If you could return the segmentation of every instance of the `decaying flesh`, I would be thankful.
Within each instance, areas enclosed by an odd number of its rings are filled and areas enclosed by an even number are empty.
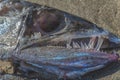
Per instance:
[[[74,79],[79,78],[89,72],[91,72],[102,68],[106,66],[111,63],[118,61],[119,55],[113,50],[120,47],[120,40],[118,37],[111,33],[107,31],[88,21],[65,12],[52,8],[20,0],[2,0],[0,3],[0,38],[0,56],[1,60],[8,62],[10,62],[14,69],[13,70],[12,74],[19,74],[26,77],[31,78],[35,78],[44,80],[65,79],[63,80],[70,79]],[[107,51],[106,50],[109,52],[102,52],[101,50]]]

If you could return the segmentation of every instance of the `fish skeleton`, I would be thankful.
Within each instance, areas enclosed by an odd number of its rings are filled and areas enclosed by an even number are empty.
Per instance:
[[[86,20],[76,16],[60,10],[46,6],[41,5],[21,0],[1,0],[0,3],[0,38],[0,59],[4,61],[10,62],[14,69],[12,74],[19,75],[17,74],[24,76],[28,78],[34,78],[40,80],[59,80],[63,79],[64,80],[73,79],[73,80],[77,78],[81,79],[82,76],[90,72],[103,68],[109,64],[112,63],[117,62],[119,58],[119,56],[115,49],[119,49],[120,45],[120,38],[110,32],[99,27],[97,25]]]

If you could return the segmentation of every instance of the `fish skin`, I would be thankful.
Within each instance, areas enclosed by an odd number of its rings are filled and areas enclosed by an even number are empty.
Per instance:
[[[113,50],[116,48],[120,47],[120,40],[118,37],[111,33],[97,26],[97,25],[86,20],[68,13],[57,9],[46,6],[41,5],[20,0],[2,0],[0,3],[0,18],[4,20],[5,18],[9,19],[9,21],[3,23],[10,24],[7,22],[11,21],[12,24],[4,26],[4,25],[0,23],[6,30],[5,32],[1,29],[2,34],[0,36],[2,35],[0,45],[0,50],[6,50],[6,53],[2,54],[4,53],[1,51],[0,56],[1,59],[6,61],[11,62],[14,68],[14,73],[12,74],[19,74],[26,77],[31,78],[36,78],[44,80],[65,79],[63,80],[70,79],[74,79],[82,76],[88,73],[102,68],[106,66],[111,63],[117,62],[119,58],[119,55],[115,52],[101,52],[100,50],[104,49],[104,50],[113,48]],[[6,29],[6,27],[11,27],[11,26],[15,28],[12,30]],[[8,40],[10,41],[6,42],[1,41],[3,37],[7,40]],[[9,37],[8,39],[5,35],[7,31],[8,32]],[[14,33],[14,29],[17,29],[15,33]],[[9,40],[12,37],[14,40]],[[11,43],[14,42],[13,44],[9,44],[7,43]],[[15,36],[11,36],[13,33]],[[50,24],[54,27],[49,26]],[[50,29],[51,30],[46,30],[46,29]],[[10,32],[13,32],[11,35]]]
[[[38,74],[42,74],[43,79],[47,80],[46,79],[46,75],[51,74],[57,77],[57,78],[70,79],[75,79],[88,73],[103,68],[109,64],[115,62],[117,62],[119,57],[117,54],[111,54],[102,52],[86,51],[75,50],[77,51],[73,50],[75,49],[70,49],[56,48],[54,51],[54,48],[47,48],[49,49],[43,48],[30,48],[32,49],[27,49],[20,52],[22,53],[17,54],[12,56],[12,60],[13,64],[19,65],[19,68],[18,65],[16,70],[20,71],[19,70],[29,74],[29,72],[36,72]],[[31,75],[33,76],[29,78],[37,78],[37,76],[35,75]],[[50,80],[53,77],[49,77]],[[33,51],[37,50],[36,51],[36,52]],[[41,73],[44,72],[44,74]],[[30,75],[26,76],[29,77],[29,76]],[[15,62],[18,61],[17,63]],[[56,53],[57,52],[59,53]],[[60,53],[62,54],[59,54]]]

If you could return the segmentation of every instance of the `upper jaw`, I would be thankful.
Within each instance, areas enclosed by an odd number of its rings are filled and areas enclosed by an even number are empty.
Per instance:
[[[38,41],[39,43],[36,43],[41,45],[41,47],[44,46],[51,46],[67,48],[74,48],[84,50],[89,50],[91,49],[99,51],[100,50],[105,50],[103,51],[107,50],[111,50],[110,49],[114,50],[115,48],[115,50],[119,49],[120,45],[120,41],[117,41],[120,39],[116,37],[112,40],[110,40],[112,39],[107,36],[109,35],[105,35],[95,36],[94,35],[85,37],[80,37],[76,35],[70,34],[72,35],[67,34],[69,35],[65,37],[64,33],[63,35],[59,36],[59,35],[56,37],[52,36],[54,37],[51,39],[45,40],[44,42],[44,40],[40,42],[39,41],[38,39]],[[116,40],[117,42],[115,42],[115,38]]]

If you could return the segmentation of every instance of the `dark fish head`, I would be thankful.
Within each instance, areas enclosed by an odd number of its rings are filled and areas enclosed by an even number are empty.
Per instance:
[[[44,8],[38,9],[40,7],[36,7],[35,9],[29,11],[30,15],[29,13],[26,17],[25,27],[26,25],[26,30],[25,30],[23,35],[21,36],[28,36],[33,37],[33,39],[37,38],[36,39],[41,41],[40,43],[38,40],[38,42],[42,47],[45,46],[54,46],[70,48],[78,48],[84,50],[82,49],[87,49],[104,50],[117,49],[120,45],[120,40],[118,37],[111,33],[106,30],[105,30],[90,22],[79,17],[77,17],[68,13],[52,8],[48,7],[45,6]],[[32,42],[29,43],[32,44]]]
[[[31,77],[37,78],[36,74],[42,74],[42,76],[38,76],[43,78],[44,79],[60,78],[67,79],[74,79],[77,77],[82,76],[87,73],[100,69],[106,66],[111,63],[116,62],[118,61],[119,55],[111,50],[109,49],[119,47],[120,43],[120,39],[114,35],[112,34],[114,36],[111,36],[111,33],[101,28],[90,22],[77,17],[62,11],[55,9],[47,7],[45,7],[41,9],[35,9],[30,11],[31,14],[29,14],[26,20],[26,28],[25,33],[23,38],[26,36],[28,36],[32,39],[27,41],[23,45],[22,43],[22,47],[19,47],[20,51],[20,53],[18,49],[18,52],[14,54],[12,58],[13,63],[19,65],[19,69],[17,68],[18,70],[22,71],[26,73],[32,72],[37,73]],[[106,52],[102,52],[103,49]],[[50,76],[46,78],[45,76]]]
[[[100,69],[106,66],[110,63],[117,62],[119,58],[119,56],[116,51],[115,49],[119,48],[120,46],[120,40],[118,37],[111,33],[107,31],[88,21],[81,18],[57,9],[51,8],[49,7],[31,3],[19,0],[4,0],[0,3],[0,7],[2,7],[0,11],[0,17],[3,21],[0,22],[0,26],[2,27],[0,30],[0,45],[2,45],[1,50],[8,50],[12,51],[12,55],[8,52],[10,56],[10,58],[7,57],[9,62],[9,58],[10,60],[13,65],[15,70],[14,72],[17,74],[22,74],[25,76],[32,78],[44,78],[41,80],[47,79],[49,80],[55,78],[62,79],[60,78],[67,79],[74,79],[77,77],[82,76],[87,73],[96,70]]]

